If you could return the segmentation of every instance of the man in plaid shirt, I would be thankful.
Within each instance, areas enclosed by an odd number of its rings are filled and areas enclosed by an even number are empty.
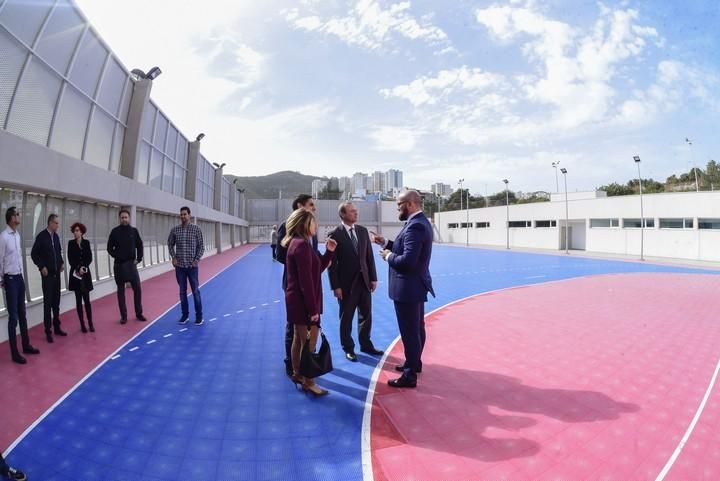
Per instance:
[[[180,216],[181,224],[172,228],[168,238],[168,248],[176,274],[176,279],[178,283],[182,314],[179,323],[184,324],[188,323],[189,313],[187,294],[187,283],[189,282],[193,297],[195,310],[195,325],[203,324],[201,297],[198,285],[198,264],[204,252],[204,248],[202,232],[198,226],[190,223],[191,212],[189,207],[183,206],[180,210]]]

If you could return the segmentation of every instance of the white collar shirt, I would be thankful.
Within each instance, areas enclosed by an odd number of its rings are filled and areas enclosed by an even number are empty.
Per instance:
[[[13,230],[8,226],[0,235],[0,277],[7,275],[15,275],[22,274],[22,244],[19,232]]]

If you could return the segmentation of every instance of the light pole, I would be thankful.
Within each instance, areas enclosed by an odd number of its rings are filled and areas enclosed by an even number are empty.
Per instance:
[[[458,183],[460,187],[460,209],[462,212],[463,208],[463,187],[464,177],[463,179],[459,179]]]
[[[565,235],[565,249],[566,255],[569,254],[569,210],[568,205],[567,182],[567,169],[561,167],[561,172],[564,177],[565,199],[566,214]]]
[[[558,175],[557,168],[560,163],[560,161],[555,161],[553,162],[552,163],[552,167],[553,167],[555,171],[556,183],[556,193],[559,192],[558,177]]]
[[[504,185],[505,183],[506,197],[506,249],[510,249],[509,238],[509,192],[508,188],[509,180],[507,179],[503,179]]]
[[[694,174],[696,190],[696,192],[699,192],[699,186],[698,182],[697,171],[694,160],[694,156],[693,145],[692,141],[688,138],[685,138],[686,143],[689,145],[691,153],[691,163]],[[637,163],[640,160],[636,160]]]
[[[635,155],[633,158],[637,166],[638,170],[639,189],[640,201],[640,232],[641,236],[640,255],[640,260],[644,262],[644,227],[645,223],[643,209],[642,186],[642,180],[640,172],[640,164],[641,160],[639,156]]]
[[[469,188],[467,193],[466,200],[466,246],[469,246],[469,231],[470,227],[469,218],[469,209],[470,211],[469,202]]]

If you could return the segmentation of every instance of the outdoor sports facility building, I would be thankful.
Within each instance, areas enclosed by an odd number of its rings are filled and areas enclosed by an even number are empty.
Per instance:
[[[436,242],[430,267],[436,293],[426,307],[428,339],[417,389],[390,391],[385,382],[403,360],[393,305],[387,296],[387,266],[377,257],[380,285],[373,297],[373,342],[387,353],[380,359],[360,354],[357,364],[345,360],[340,348],[336,304],[325,278],[323,327],[333,349],[336,369],[318,382],[332,394],[315,400],[296,390],[283,371],[284,299],[281,289],[282,265],[271,260],[268,229],[290,213],[290,200],[248,200],[201,151],[201,133],[182,133],[150,97],[155,71],[131,73],[70,0],[47,2],[0,0],[0,208],[20,208],[30,337],[41,352],[22,366],[11,363],[4,328],[0,330],[0,448],[10,463],[40,481],[359,480],[720,480],[720,393],[716,384],[720,346],[718,254],[720,211],[716,192],[646,195],[642,222],[638,197],[606,198],[583,194],[555,197],[549,203],[448,212],[435,215]],[[63,278],[62,320],[69,335],[50,344],[43,342],[41,280],[28,255],[34,238],[51,212],[59,215],[64,246],[73,221],[84,222],[93,251],[95,333],[82,334]],[[176,283],[168,261],[167,236],[182,205],[189,205],[205,237],[206,255],[200,264],[205,325],[180,326]],[[145,243],[142,275],[146,323],[120,324],[106,242],[121,207],[128,207]],[[390,238],[400,230],[394,203],[360,202],[360,222]],[[318,201],[321,235],[337,223],[337,202]],[[4,299],[0,298],[0,324],[7,322]]]

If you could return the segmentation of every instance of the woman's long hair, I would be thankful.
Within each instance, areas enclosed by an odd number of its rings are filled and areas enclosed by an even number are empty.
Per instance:
[[[294,237],[301,237],[307,240],[311,237],[310,231],[312,223],[314,222],[314,217],[313,213],[302,208],[293,211],[286,221],[286,234],[280,244],[286,249],[293,238]]]

